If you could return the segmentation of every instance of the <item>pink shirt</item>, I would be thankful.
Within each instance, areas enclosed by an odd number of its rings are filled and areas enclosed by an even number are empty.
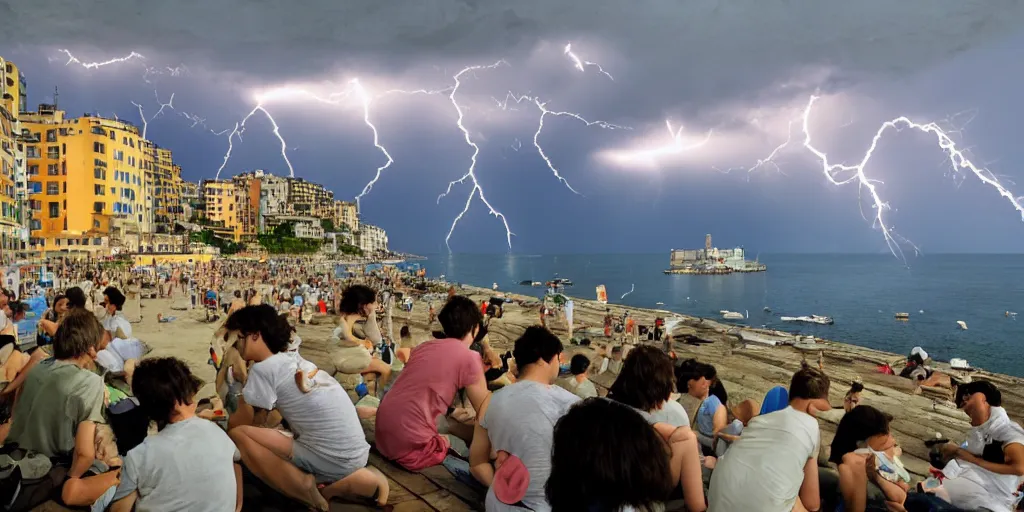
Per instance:
[[[381,454],[414,472],[441,463],[449,448],[449,441],[437,432],[437,418],[445,414],[452,403],[458,390],[468,387],[484,377],[480,355],[468,349],[462,341],[455,339],[441,339],[426,342],[414,349],[400,376],[381,402],[376,415],[376,445]]]

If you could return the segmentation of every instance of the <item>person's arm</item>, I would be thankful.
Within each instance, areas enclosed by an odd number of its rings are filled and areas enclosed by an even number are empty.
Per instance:
[[[817,512],[820,508],[820,493],[819,486],[818,469],[815,457],[808,458],[805,464],[804,471],[804,478],[799,493],[799,500],[804,508],[810,512]]]
[[[133,509],[138,498],[138,492],[133,490],[130,494],[120,499],[115,501],[110,505],[109,512],[132,512]]]
[[[485,415],[490,399],[488,395],[477,414],[477,421],[474,427],[474,431],[472,441],[470,445],[469,463],[471,473],[478,482],[489,488],[493,480],[495,470],[490,460],[491,444],[489,440],[487,429],[483,425]]]
[[[466,387],[466,393],[474,409],[478,413],[485,407],[485,403],[489,398],[491,394],[487,387],[486,379],[481,372],[478,379],[472,384]]]
[[[999,475],[1011,475],[1020,477],[1024,476],[1024,445],[1015,442],[1004,447],[1003,451],[1006,462],[1001,464],[987,461],[978,456],[973,454],[962,448],[956,447],[955,452],[951,447],[946,449],[955,453],[955,458],[974,464],[986,470]]]
[[[729,426],[727,407],[720,402],[713,415],[713,436],[716,440],[720,438],[728,442],[734,442],[739,436],[732,435],[722,432]]]
[[[95,440],[96,424],[92,421],[82,421],[78,426],[76,430],[74,447],[73,462],[68,474],[69,478],[81,478],[93,463],[95,459]]]
[[[40,319],[38,325],[46,334],[50,336],[54,336],[58,327],[58,322],[45,319]]]

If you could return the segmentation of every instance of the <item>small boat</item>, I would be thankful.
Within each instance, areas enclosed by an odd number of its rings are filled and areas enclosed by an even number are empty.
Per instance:
[[[834,320],[831,317],[818,315],[812,315],[808,316],[802,316],[794,317],[784,316],[780,317],[780,320],[786,322],[811,323],[823,325],[830,325],[834,324]]]
[[[573,286],[574,283],[569,279],[565,278],[556,278],[551,280],[546,283],[548,287],[556,287]]]
[[[968,328],[965,322],[961,320],[956,321],[957,324],[961,330],[967,330]]]
[[[656,302],[655,306],[663,306],[664,304],[664,302]]]
[[[895,314],[895,319],[900,320],[909,320],[910,315],[908,314],[910,313],[900,312]]]
[[[720,311],[724,319],[735,320],[741,320],[745,318],[743,314],[738,312],[734,312],[725,310]]]
[[[772,310],[768,307],[767,306],[763,308],[763,311],[766,313],[772,313]]]

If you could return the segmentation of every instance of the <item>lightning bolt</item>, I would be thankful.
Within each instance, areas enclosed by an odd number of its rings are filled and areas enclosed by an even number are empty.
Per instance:
[[[373,136],[373,144],[386,157],[386,162],[377,168],[375,176],[365,185],[361,193],[356,196],[357,209],[361,209],[360,201],[362,197],[369,193],[372,189],[373,185],[379,180],[382,172],[391,166],[394,161],[392,157],[385,147],[380,144],[378,131],[376,127],[372,122],[370,118],[370,108],[372,100],[358,80],[359,79],[352,79],[351,84],[363,107],[363,117],[364,123],[371,129]]]
[[[160,106],[159,110],[147,121],[143,111],[143,106],[140,104],[133,101],[131,103],[137,107],[143,127],[142,136],[143,139],[147,139],[148,126],[148,122],[151,122],[159,116],[163,114],[165,108],[169,107],[174,110],[173,102],[174,98],[174,93],[172,93],[168,102],[166,103],[162,103],[157,92],[153,91],[157,102]]]
[[[589,121],[578,114],[570,112],[548,110],[546,102],[541,102],[538,98],[525,95],[517,96],[509,91],[504,102],[497,102],[501,108],[507,109],[509,101],[519,104],[526,101],[533,103],[541,112],[536,130],[533,137],[533,143],[539,154],[553,174],[565,187],[575,194],[580,195],[559,172],[540,144],[539,138],[544,126],[544,120],[547,115],[569,117],[582,122],[587,126],[598,126],[605,129],[631,129],[628,127],[614,124],[603,121]]]
[[[1024,197],[1016,197],[998,181],[990,171],[973,163],[942,128],[933,122],[921,124],[913,121],[905,116],[897,117],[882,124],[876,132],[869,147],[858,164],[854,165],[830,163],[827,154],[812,145],[809,124],[812,107],[819,97],[811,96],[803,113],[802,124],[804,135],[803,146],[821,161],[823,175],[834,185],[841,185],[854,182],[858,184],[858,191],[866,190],[871,198],[875,214],[873,223],[882,231],[886,243],[892,254],[906,263],[906,259],[898,242],[910,243],[906,239],[896,234],[891,226],[886,223],[885,213],[892,208],[881,198],[876,186],[883,182],[868,177],[864,171],[874,153],[881,138],[889,130],[900,131],[907,128],[934,135],[940,149],[945,152],[953,169],[960,173],[968,170],[982,182],[994,188],[999,195],[1007,199],[1024,221]],[[849,177],[842,177],[846,173],[850,173]]]
[[[758,159],[754,165],[747,168],[735,167],[721,171],[717,168],[713,168],[714,170],[725,173],[729,173],[735,170],[744,170],[748,175],[761,168],[769,165],[775,168],[775,170],[781,174],[786,175],[775,161],[775,157],[792,142],[792,128],[796,120],[792,120],[788,122],[787,131],[787,139],[772,150],[769,155],[761,159]]]
[[[585,67],[588,66],[596,67],[599,73],[603,74],[611,80],[614,81],[614,77],[603,69],[599,64],[588,61],[583,61],[571,50],[571,43],[567,43],[563,52],[573,63],[576,69],[581,72],[585,72]]]
[[[472,148],[471,163],[466,173],[460,178],[449,183],[445,192],[438,196],[438,202],[449,193],[454,185],[464,183],[467,179],[471,181],[473,186],[468,196],[463,209],[455,218],[445,239],[446,245],[450,251],[450,239],[458,223],[468,211],[474,196],[476,194],[488,209],[490,214],[501,220],[506,230],[506,236],[509,249],[511,250],[511,239],[513,235],[505,215],[495,209],[486,198],[483,190],[479,183],[475,174],[475,169],[480,148],[472,139],[468,130],[464,124],[464,112],[455,97],[462,83],[461,78],[464,74],[487,69],[494,69],[502,65],[508,65],[504,60],[498,60],[494,64],[470,66],[463,69],[454,76],[454,85],[450,90],[449,98],[457,114],[457,126],[462,133],[466,144]]]
[[[631,284],[631,289],[627,292],[623,294],[620,298],[620,300],[624,299],[624,298],[632,293],[635,289],[635,284]]]
[[[363,121],[370,129],[373,135],[373,144],[385,157],[387,161],[383,165],[378,167],[374,176],[364,187],[362,191],[355,197],[357,208],[361,208],[360,202],[362,197],[366,196],[381,177],[382,172],[391,166],[395,162],[387,149],[380,143],[378,130],[371,120],[370,113],[370,107],[376,100],[384,96],[393,94],[412,95],[416,94],[435,95],[450,93],[454,86],[438,90],[418,89],[414,90],[394,89],[388,90],[381,94],[371,98],[357,78],[349,82],[353,91],[361,103],[363,111]]]
[[[612,160],[622,163],[632,162],[637,163],[652,164],[664,156],[685,153],[700,148],[709,142],[714,132],[710,128],[703,138],[690,143],[686,143],[683,132],[684,127],[679,125],[678,129],[673,127],[671,120],[666,120],[665,124],[670,137],[670,143],[647,149],[616,151],[607,153]]]
[[[281,155],[290,171],[290,177],[294,177],[294,169],[287,155],[287,144],[280,132],[280,129],[276,121],[268,111],[263,106],[262,102],[258,102],[256,106],[228,133],[228,149],[221,165],[218,169],[214,179],[218,179],[221,172],[227,164],[230,158],[233,147],[233,138],[237,137],[241,142],[246,123],[257,111],[262,112],[265,117],[269,120],[273,128],[272,131],[281,144]]]
[[[74,63],[78,64],[87,69],[94,69],[105,66],[129,61],[135,59],[145,60],[145,56],[133,51],[126,56],[112,58],[105,61],[95,62],[83,62],[66,49],[58,49],[58,51],[67,55],[68,59],[64,66]]]

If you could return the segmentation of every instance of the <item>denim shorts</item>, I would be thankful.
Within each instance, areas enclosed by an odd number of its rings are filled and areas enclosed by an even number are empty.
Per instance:
[[[293,442],[291,462],[302,471],[312,474],[318,483],[332,483],[343,479],[365,466],[368,460],[368,453],[359,460],[351,461],[332,460],[321,456],[299,442]]]

